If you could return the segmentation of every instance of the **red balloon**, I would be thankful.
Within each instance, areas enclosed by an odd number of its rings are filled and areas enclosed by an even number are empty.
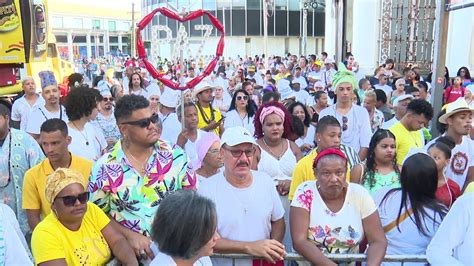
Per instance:
[[[141,60],[152,77],[157,79],[166,86],[174,90],[183,90],[194,87],[199,83],[207,76],[211,74],[218,62],[220,56],[222,56],[224,48],[224,36],[225,38],[224,28],[219,20],[210,12],[202,10],[197,10],[192,12],[186,16],[182,17],[167,8],[157,8],[147,15],[137,24],[136,35],[136,43],[139,59]],[[195,19],[203,15],[207,15],[214,27],[222,34],[218,44],[215,57],[200,75],[187,82],[185,86],[181,86],[178,82],[167,79],[163,77],[164,75],[156,70],[152,63],[148,61],[145,47],[142,39],[141,32],[152,20],[156,13],[160,13],[168,18],[183,22]]]

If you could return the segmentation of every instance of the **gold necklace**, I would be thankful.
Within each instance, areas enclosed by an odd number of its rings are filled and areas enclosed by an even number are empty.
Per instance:
[[[273,157],[277,158],[277,160],[280,160],[283,155],[285,151],[283,151],[283,142],[282,140],[280,144],[282,152],[278,155],[275,154],[266,142],[265,139],[265,137],[262,138],[262,139],[264,143],[264,144],[268,149],[270,153],[271,153]]]
[[[139,168],[140,173],[143,174],[145,173],[146,166],[147,162],[143,163],[139,161],[139,160],[135,158],[131,152],[126,152],[125,148],[124,151],[125,155],[130,155],[131,159],[137,163],[138,165],[142,165],[141,168],[140,170]]]

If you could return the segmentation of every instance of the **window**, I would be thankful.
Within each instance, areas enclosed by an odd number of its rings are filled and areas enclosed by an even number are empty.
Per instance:
[[[222,8],[229,9],[231,8],[231,4],[232,0],[218,0],[217,3],[217,8],[218,10],[222,10]]]
[[[216,7],[216,0],[204,0],[202,1],[203,9],[206,10],[211,11],[215,11]]]
[[[289,1],[289,10],[292,11],[300,10],[300,1]]]
[[[246,1],[247,0],[232,0],[232,8],[235,9],[245,9]]]
[[[53,28],[63,28],[63,18],[61,17],[52,17],[51,23]]]
[[[81,18],[74,18],[73,21],[72,27],[75,28],[82,29],[83,27],[83,19]]]
[[[116,22],[114,21],[108,21],[108,30],[111,31],[116,31]]]
[[[260,8],[260,1],[258,0],[246,0],[247,2],[247,9],[252,10],[259,10]]]
[[[100,27],[101,29],[100,20],[93,19],[92,22],[92,29],[100,29]]]
[[[275,10],[287,10],[287,0],[274,0],[275,2]]]

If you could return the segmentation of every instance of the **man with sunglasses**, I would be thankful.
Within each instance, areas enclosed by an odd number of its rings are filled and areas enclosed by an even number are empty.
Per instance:
[[[86,159],[74,155],[69,152],[68,147],[72,140],[69,134],[67,124],[60,119],[56,118],[45,121],[41,126],[40,133],[39,142],[47,158],[37,165],[33,167],[25,173],[23,184],[22,207],[26,210],[27,220],[32,232],[37,224],[51,212],[50,204],[47,200],[44,193],[46,184],[47,177],[51,174],[58,168],[69,168],[80,172],[86,178],[89,176],[92,168],[92,162]]]
[[[158,207],[162,199],[177,190],[184,189],[195,189],[195,175],[189,170],[187,157],[182,149],[167,141],[160,140],[162,128],[161,122],[157,114],[153,114],[149,106],[149,102],[143,96],[133,95],[126,95],[117,101],[114,113],[122,138],[109,153],[104,154],[95,164],[90,178],[89,189],[91,193],[91,201],[98,205],[107,214],[112,218],[112,223],[127,239],[134,250],[136,256],[144,260],[153,258],[154,256],[150,248],[151,225]]]
[[[101,130],[107,142],[107,147],[110,148],[119,140],[121,135],[116,123],[116,120],[113,114],[113,107],[114,99],[108,86],[104,82],[103,86],[100,86],[99,89],[102,99],[99,103],[99,112],[95,120],[91,121],[94,126],[96,130]]]
[[[211,199],[216,205],[218,220],[217,231],[221,238],[217,240],[214,250],[218,253],[235,253],[248,254],[258,257],[262,257],[272,263],[283,260],[285,253],[285,247],[281,243],[285,231],[284,210],[272,179],[263,172],[251,171],[251,165],[257,144],[249,131],[242,127],[238,126],[227,129],[222,136],[220,153],[224,161],[224,170],[211,177],[201,184],[198,192]],[[213,265],[232,265],[232,259],[213,259]],[[237,265],[246,265],[252,262],[238,260]]]

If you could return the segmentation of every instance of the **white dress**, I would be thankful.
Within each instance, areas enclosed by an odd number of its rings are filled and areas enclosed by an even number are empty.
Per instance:
[[[278,160],[267,152],[261,147],[261,156],[260,160],[258,164],[258,171],[264,172],[270,176],[274,181],[276,186],[279,180],[291,180],[293,171],[296,166],[297,162],[296,158],[290,147],[289,141],[287,140],[288,145],[287,149],[280,159]],[[291,236],[289,228],[289,212],[290,202],[288,196],[279,196],[285,211],[285,222],[286,228],[283,243],[287,249],[287,251],[291,251],[292,242],[291,241]]]

